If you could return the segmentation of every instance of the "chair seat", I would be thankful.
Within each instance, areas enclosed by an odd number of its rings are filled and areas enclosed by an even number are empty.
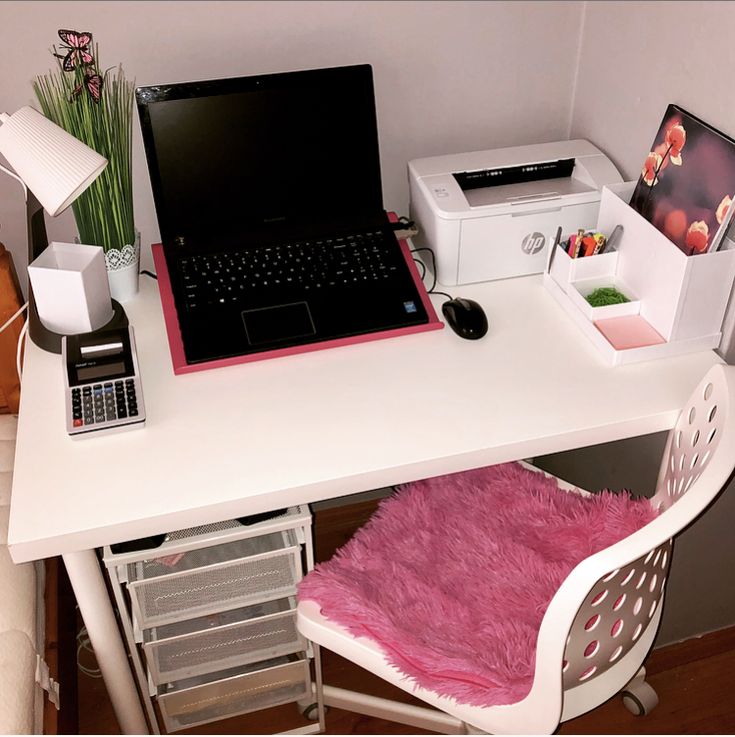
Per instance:
[[[579,562],[640,529],[656,515],[647,500],[609,492],[586,496],[561,490],[554,478],[516,464],[505,464],[409,484],[383,503],[370,521],[328,562],[318,565],[299,585],[299,601],[314,600],[324,617],[355,637],[366,637],[378,644],[388,662],[421,688],[465,705],[486,706],[515,703],[529,694],[534,674],[536,640],[543,615],[558,587]]]

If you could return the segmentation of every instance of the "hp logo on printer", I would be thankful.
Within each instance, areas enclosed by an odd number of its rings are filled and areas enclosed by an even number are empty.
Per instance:
[[[541,251],[545,244],[546,240],[545,236],[538,232],[533,232],[524,237],[521,244],[521,250],[527,255],[534,255],[540,251]]]

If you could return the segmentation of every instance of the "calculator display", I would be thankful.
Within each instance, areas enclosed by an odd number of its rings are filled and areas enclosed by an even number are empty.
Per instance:
[[[76,374],[78,382],[82,382],[99,378],[114,378],[125,375],[125,363],[122,361],[112,363],[106,363],[99,365],[94,365],[76,368]]]
[[[67,343],[67,369],[69,385],[74,386],[91,381],[116,379],[131,375],[134,371],[130,346],[130,341],[126,329],[79,336],[69,336]]]

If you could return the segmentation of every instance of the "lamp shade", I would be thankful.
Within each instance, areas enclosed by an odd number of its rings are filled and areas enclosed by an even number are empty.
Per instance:
[[[15,171],[18,176],[33,193],[44,208],[51,216],[55,216],[66,208],[87,188],[102,171],[108,163],[105,158],[58,126],[31,107],[25,106],[12,115],[0,114],[0,151]]]

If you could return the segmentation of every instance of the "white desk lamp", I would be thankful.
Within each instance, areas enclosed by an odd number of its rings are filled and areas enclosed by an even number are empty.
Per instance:
[[[97,177],[109,163],[105,158],[32,108],[25,106],[12,115],[0,112],[0,151],[15,172],[0,165],[0,169],[19,181],[24,188],[26,199],[28,238],[28,263],[34,261],[48,245],[43,210],[54,216],[66,209]],[[61,335],[47,329],[39,320],[29,280],[28,286],[29,306],[29,334],[34,343],[45,350],[61,353]],[[113,322],[119,321],[122,310],[113,300],[114,313]]]

